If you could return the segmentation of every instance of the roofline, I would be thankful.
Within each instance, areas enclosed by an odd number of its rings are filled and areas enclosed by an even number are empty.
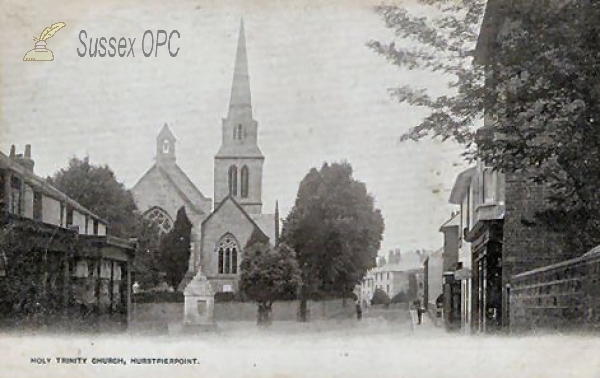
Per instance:
[[[46,195],[56,200],[63,201],[77,210],[100,221],[108,226],[108,222],[79,203],[34,173],[30,171],[17,162],[12,161],[9,157],[0,151],[0,166],[6,165],[6,168],[13,170],[24,177],[25,181],[31,184],[36,185],[38,189],[42,189]]]
[[[271,238],[267,235],[265,233],[261,228],[249,215],[243,208],[235,199],[231,194],[229,194],[223,198],[217,207],[206,217],[202,223],[202,230],[204,230],[204,224],[216,214],[220,209],[228,201],[226,200],[231,200],[234,204],[245,216],[253,225],[255,227],[270,241]]]
[[[476,171],[476,166],[474,166],[465,170],[458,174],[453,185],[449,199],[449,203],[454,204],[461,204],[462,202],[465,186],[468,187],[469,184]]]

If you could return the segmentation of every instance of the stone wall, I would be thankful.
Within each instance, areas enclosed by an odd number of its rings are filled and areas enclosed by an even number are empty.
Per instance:
[[[519,274],[512,278],[510,289],[510,327],[512,332],[536,329],[557,330],[576,329],[600,329],[600,248],[597,247],[584,256]]]
[[[153,332],[160,331],[167,332],[170,325],[183,323],[183,303],[139,303],[133,305],[131,328],[135,331]],[[346,300],[346,306],[341,299],[338,300],[316,301],[308,301],[309,320],[318,320],[332,318],[351,318],[356,316],[356,310],[354,302],[350,299]],[[257,304],[250,302],[225,302],[221,303],[215,303],[214,318],[217,323],[233,321],[248,321],[255,322],[257,318]],[[274,321],[297,321],[298,301],[283,301],[274,303],[272,316]]]

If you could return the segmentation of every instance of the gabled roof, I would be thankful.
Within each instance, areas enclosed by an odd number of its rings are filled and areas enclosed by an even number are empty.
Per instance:
[[[138,181],[134,186],[132,190],[134,190],[151,173],[156,170],[165,178],[183,199],[190,208],[191,209],[198,213],[206,213],[203,209],[199,208],[197,204],[210,201],[210,198],[205,197],[200,191],[192,182],[183,171],[176,163],[166,164],[159,164],[155,163]]]
[[[441,232],[445,229],[447,228],[460,226],[460,212],[458,212],[452,216],[451,217],[451,218],[442,224],[439,230]]]
[[[83,214],[96,219],[107,225],[107,221],[101,218],[50,184],[46,181],[27,169],[17,162],[11,160],[8,156],[1,152],[0,153],[0,167],[7,168],[21,175],[26,183],[32,186],[35,190],[39,190],[47,196],[66,203],[73,208]]]
[[[257,223],[243,208],[234,198],[231,194],[227,195],[206,219],[202,223],[203,227],[206,222],[207,222],[216,214],[217,214],[227,201],[231,201],[240,211],[250,222],[264,237],[272,241],[270,237]],[[201,228],[204,229],[204,227]]]

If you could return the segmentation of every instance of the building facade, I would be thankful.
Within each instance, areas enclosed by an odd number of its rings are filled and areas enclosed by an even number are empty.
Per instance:
[[[0,227],[1,235],[0,266],[1,313],[3,322],[10,324],[25,322],[34,318],[47,325],[62,323],[73,325],[78,320],[86,320],[98,323],[101,318],[123,325],[127,324],[130,307],[130,275],[135,243],[107,235],[107,223],[33,173],[34,162],[31,156],[31,147],[27,144],[24,154],[16,154],[14,145],[8,156],[0,152]]]

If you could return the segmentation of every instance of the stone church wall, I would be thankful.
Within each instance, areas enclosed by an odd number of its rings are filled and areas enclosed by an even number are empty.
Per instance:
[[[230,233],[234,235],[240,249],[237,260],[239,273],[239,266],[243,258],[243,250],[253,230],[253,224],[242,214],[237,206],[232,202],[228,200],[204,225],[202,245],[203,258],[202,263],[203,272],[213,283],[212,278],[231,278],[237,280],[238,275],[218,275],[218,255],[215,250],[218,242],[225,234]],[[217,287],[212,288],[217,292],[222,291],[222,286],[223,282],[220,279],[217,283]]]

